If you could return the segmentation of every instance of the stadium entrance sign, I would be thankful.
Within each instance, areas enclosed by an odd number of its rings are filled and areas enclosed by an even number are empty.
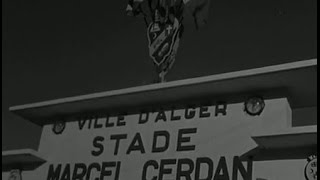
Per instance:
[[[46,180],[104,179],[117,180],[127,179],[158,180],[174,179],[199,180],[251,180],[253,164],[251,160],[241,161],[241,155],[257,146],[251,138],[251,134],[260,127],[263,118],[275,115],[280,118],[279,113],[283,114],[287,104],[285,98],[266,102],[266,108],[260,116],[250,116],[243,111],[243,103],[228,104],[224,103],[218,103],[202,106],[186,106],[186,108],[159,109],[130,114],[126,113],[111,116],[104,114],[84,116],[78,117],[76,121],[67,122],[63,132],[59,134],[52,132],[52,124],[44,126],[41,147],[42,153],[50,155],[51,162],[45,167]]]

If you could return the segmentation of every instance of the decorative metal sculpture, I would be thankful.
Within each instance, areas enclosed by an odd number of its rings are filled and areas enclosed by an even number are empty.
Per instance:
[[[183,15],[184,11],[188,8],[194,17],[197,29],[201,24],[205,24],[206,20],[206,15],[202,14],[207,14],[209,5],[209,0],[129,0],[126,11],[128,15],[133,16],[142,16],[146,22],[147,30],[148,45],[149,49],[149,54],[153,61],[155,65],[161,82],[165,81],[165,76],[171,68],[176,58],[177,51],[179,46],[180,38],[182,37],[183,29],[183,23],[182,25]]]

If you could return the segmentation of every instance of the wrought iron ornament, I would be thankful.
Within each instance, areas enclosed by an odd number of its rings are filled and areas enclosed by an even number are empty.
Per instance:
[[[206,18],[201,15],[207,8],[208,10],[209,0],[129,0],[126,11],[128,15],[133,16],[142,16],[146,22],[147,30],[148,45],[149,49],[149,54],[154,63],[161,82],[165,82],[164,77],[168,72],[172,66],[175,61],[180,40],[182,36],[183,30],[183,25],[182,23],[184,10],[190,5],[189,8],[195,19],[196,27],[198,27],[200,22],[205,22],[205,20],[199,20]]]

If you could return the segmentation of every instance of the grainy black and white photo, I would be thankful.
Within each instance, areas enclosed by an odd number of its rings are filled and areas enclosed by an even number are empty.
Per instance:
[[[56,1],[34,0],[30,1],[16,0],[2,0],[2,179],[7,180],[317,180],[317,0],[96,0],[92,1],[76,0]]]

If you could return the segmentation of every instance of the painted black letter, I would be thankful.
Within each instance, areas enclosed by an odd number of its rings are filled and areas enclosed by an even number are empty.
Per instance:
[[[152,152],[154,153],[163,152],[167,150],[169,146],[170,136],[170,134],[166,131],[155,131],[154,134],[153,139]],[[159,137],[162,136],[165,138],[165,142],[164,146],[160,147],[157,147],[158,137]]]
[[[177,115],[175,115],[175,111],[174,107],[171,111],[171,121],[174,121],[182,119],[181,118],[181,116]]]
[[[142,180],[150,180],[148,179],[147,178],[147,169],[149,166],[153,166],[155,168],[153,169],[158,169],[159,167],[158,163],[156,163],[158,162],[154,160],[150,160],[146,162],[143,167],[142,178]],[[157,180],[157,176],[153,176],[151,180]]]
[[[86,120],[85,119],[81,119],[79,120],[78,121],[79,129],[82,130],[86,122]]]
[[[237,180],[238,178],[238,170],[239,170],[241,175],[243,178],[243,180],[252,180],[252,160],[247,161],[247,170],[245,170],[244,166],[239,157],[237,156],[236,155],[233,159],[233,173],[232,173],[233,175],[232,180]]]
[[[185,111],[185,119],[191,119],[195,117],[195,112],[194,108],[186,108]],[[191,109],[193,110],[190,110]]]
[[[166,115],[164,111],[162,110],[160,110],[157,115],[155,121],[156,122],[160,120],[167,121]]]
[[[99,121],[99,117],[95,117],[94,120],[94,128],[96,129],[104,127],[103,126],[103,125],[98,123]]]
[[[104,137],[100,136],[98,136],[94,138],[93,142],[93,146],[99,150],[96,151],[92,150],[91,153],[93,156],[98,156],[103,152],[104,148],[104,147],[100,142],[104,141]]]
[[[214,177],[214,180],[230,180],[228,171],[225,157],[222,156],[219,161]]]
[[[118,116],[117,119],[117,126],[125,126],[126,124],[125,120],[124,122],[126,113],[122,113],[124,114]]]
[[[177,170],[177,176],[176,180],[180,180],[183,177],[185,177],[186,180],[192,180],[191,175],[194,170],[194,164],[192,160],[187,158],[183,159],[179,159],[178,161]],[[183,165],[187,165],[188,167],[188,169],[187,170],[183,170]]]
[[[218,102],[220,103],[217,103],[215,110],[215,116],[218,116],[219,114],[220,113],[225,116],[227,113],[227,103],[223,102]]]
[[[87,171],[86,165],[83,163],[76,163],[74,167],[73,175],[72,176],[72,180],[83,180]],[[79,169],[82,171],[78,172],[78,170]]]
[[[111,167],[116,167],[116,162],[103,162],[102,164],[100,178],[101,179],[103,180],[105,178],[103,177],[110,176],[112,175],[112,171],[110,170],[105,169]]]
[[[139,124],[143,124],[147,122],[149,118],[149,114],[150,113],[146,112],[147,113],[141,112],[139,116]],[[143,116],[145,113],[145,118],[143,118]]]
[[[127,138],[127,134],[119,134],[117,135],[111,135],[110,138],[112,140],[116,140],[115,148],[114,153],[114,155],[117,155],[119,150],[119,144],[121,139],[126,139]]]
[[[93,179],[100,179],[98,178],[94,178],[90,177],[91,173],[93,168],[96,168],[97,171],[101,171],[101,168],[99,164],[97,163],[93,163],[89,165],[88,168],[86,178],[86,180]]]
[[[197,128],[191,128],[187,129],[180,129],[178,133],[177,152],[178,151],[190,151],[195,150],[195,145],[187,145],[183,146],[182,143],[189,142],[190,142],[191,137],[190,139],[190,137],[183,137],[184,134],[190,134],[195,133],[197,132]]]
[[[157,180],[163,180],[164,173],[165,174],[170,174],[172,173],[172,169],[170,168],[165,168],[165,165],[171,165],[176,164],[176,159],[163,159],[162,161],[161,159],[160,166],[159,175],[159,179]]]
[[[70,170],[70,164],[66,164],[66,165],[63,172],[61,176],[61,180],[70,180],[71,173]]]
[[[61,164],[58,164],[57,169],[56,167],[55,169],[53,164],[50,164],[48,173],[47,180],[59,180],[60,178],[61,168]]]
[[[126,153],[126,154],[130,154],[132,150],[133,151],[139,151],[144,154],[145,152],[145,151],[142,140],[140,133],[136,133],[136,134],[131,143]],[[137,141],[137,146],[136,144]]]
[[[200,112],[199,117],[202,118],[210,117],[210,112],[208,112],[208,107],[207,106],[204,106],[200,107]]]
[[[210,158],[204,157],[199,157],[201,158],[197,158],[196,163],[195,180],[211,180],[213,176],[213,162]],[[200,179],[200,176],[201,164],[207,164],[208,168],[208,173],[207,177],[203,178]]]

